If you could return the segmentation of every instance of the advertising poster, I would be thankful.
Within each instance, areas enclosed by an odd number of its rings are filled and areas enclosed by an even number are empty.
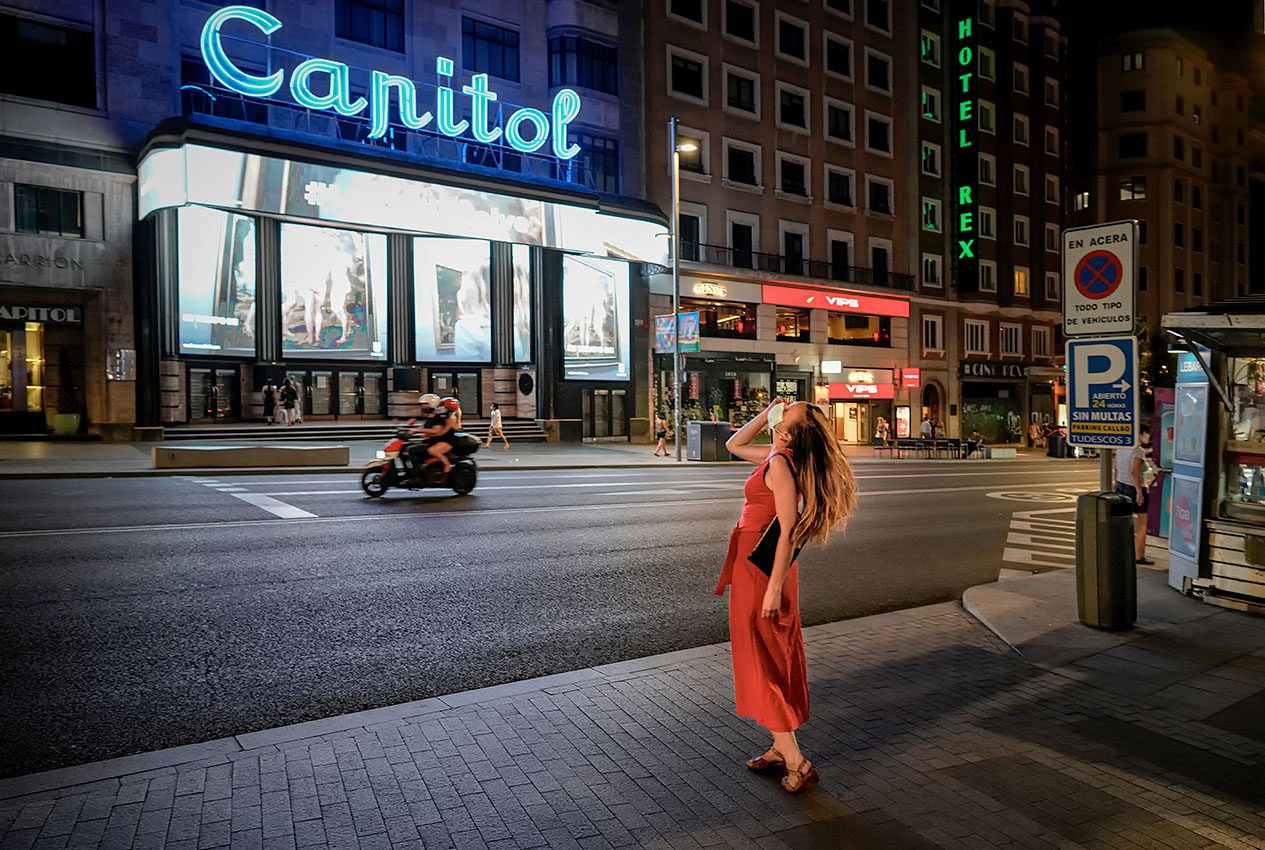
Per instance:
[[[1178,385],[1175,391],[1174,442],[1172,450],[1172,460],[1177,463],[1182,463],[1200,467],[1204,466],[1204,460],[1207,431],[1205,421],[1205,414],[1209,398],[1209,386],[1205,385]]]
[[[1175,432],[1175,416],[1174,391],[1170,388],[1154,388],[1153,440],[1155,461],[1161,469],[1171,469]]]
[[[627,381],[630,377],[629,266],[624,262],[567,255],[563,259],[563,338],[565,379]]]
[[[532,308],[533,304],[530,253],[530,247],[525,245],[511,246],[513,270],[513,321],[514,325],[513,346],[514,359],[516,363],[527,363],[532,361],[532,331],[533,325]]]
[[[1197,563],[1199,553],[1202,480],[1176,475],[1172,477],[1172,485],[1170,498],[1171,512],[1169,534],[1170,552]]]
[[[701,348],[700,333],[700,313],[696,311],[679,313],[679,344],[681,353],[699,352]]]
[[[387,311],[387,241],[385,235],[313,226],[282,223],[280,236],[282,348],[287,354],[315,357],[332,356],[384,360],[386,356]]]
[[[179,246],[179,344],[182,352],[254,357],[256,351],[255,340],[256,263],[255,222],[249,217],[202,207],[185,207],[178,210]]]
[[[667,354],[673,352],[673,318],[671,314],[655,316],[655,354]]]
[[[911,434],[911,407],[902,405],[896,407],[896,438],[908,438]]]
[[[413,240],[414,257],[416,358],[420,361],[491,362],[490,244],[484,241],[430,237],[420,237]]]

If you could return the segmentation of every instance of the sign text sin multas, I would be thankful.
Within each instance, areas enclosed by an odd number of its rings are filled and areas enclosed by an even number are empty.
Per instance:
[[[520,153],[537,153],[550,141],[553,156],[568,160],[580,153],[580,147],[568,140],[568,127],[580,113],[581,96],[567,87],[556,92],[548,114],[538,109],[523,107],[513,111],[501,126],[491,126],[490,106],[500,98],[489,87],[487,73],[474,74],[460,92],[470,97],[470,119],[457,120],[456,93],[449,84],[437,84],[433,110],[419,112],[417,84],[408,78],[372,70],[367,96],[351,98],[350,66],[327,58],[308,58],[289,72],[289,94],[299,105],[313,110],[332,111],[344,116],[356,116],[369,109],[370,125],[369,139],[385,137],[391,119],[391,94],[397,95],[399,123],[418,131],[433,124],[439,133],[454,138],[463,137],[468,130],[475,141],[488,145],[500,139]],[[254,26],[267,37],[284,26],[279,19],[262,10],[245,6],[228,6],[210,15],[201,31],[200,48],[205,64],[214,78],[226,88],[249,97],[270,98],[285,84],[286,70],[280,69],[266,75],[249,74],[234,64],[224,50],[221,28],[230,21],[241,21]],[[441,56],[436,59],[436,75],[450,83],[455,67],[453,60]],[[312,84],[321,79],[318,93]]]

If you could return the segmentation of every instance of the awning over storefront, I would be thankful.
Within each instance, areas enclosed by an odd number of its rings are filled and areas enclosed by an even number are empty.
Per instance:
[[[1255,296],[1219,302],[1191,310],[1165,315],[1162,320],[1162,327],[1185,340],[1211,349],[1242,356],[1265,356],[1265,296]]]
[[[150,149],[139,163],[139,219],[159,209],[195,205],[316,222],[326,222],[368,228],[526,244],[598,256],[661,264],[666,263],[668,228],[658,221],[608,213],[596,207],[501,194],[341,166],[310,162],[197,144]]]

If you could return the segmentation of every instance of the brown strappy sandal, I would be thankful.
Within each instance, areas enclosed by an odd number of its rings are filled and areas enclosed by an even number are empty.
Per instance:
[[[797,769],[787,768],[787,772],[781,781],[784,790],[793,794],[818,783],[820,778],[816,768],[806,759]]]
[[[780,753],[774,748],[770,748],[768,752],[775,753],[778,757],[775,759],[767,759],[763,754],[759,756],[746,761],[746,767],[755,772],[766,772],[785,769],[785,762]]]

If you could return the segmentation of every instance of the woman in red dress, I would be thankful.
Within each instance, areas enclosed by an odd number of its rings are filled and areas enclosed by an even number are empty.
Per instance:
[[[856,483],[844,452],[824,413],[817,407],[801,401],[790,405],[779,400],[741,428],[726,444],[731,453],[758,465],[744,486],[745,504],[740,518],[732,533],[727,558],[715,592],[721,596],[730,587],[729,616],[737,714],[752,719],[771,732],[773,741],[766,753],[745,762],[752,771],[784,771],[782,786],[792,794],[820,780],[817,771],[801,752],[794,732],[808,719],[809,701],[804,650],[798,601],[797,565],[792,558],[797,548],[808,542],[823,544],[833,529],[845,523],[856,507]],[[767,575],[748,558],[775,517],[781,526],[771,573]],[[752,445],[753,437],[769,422],[772,411],[772,448]]]

